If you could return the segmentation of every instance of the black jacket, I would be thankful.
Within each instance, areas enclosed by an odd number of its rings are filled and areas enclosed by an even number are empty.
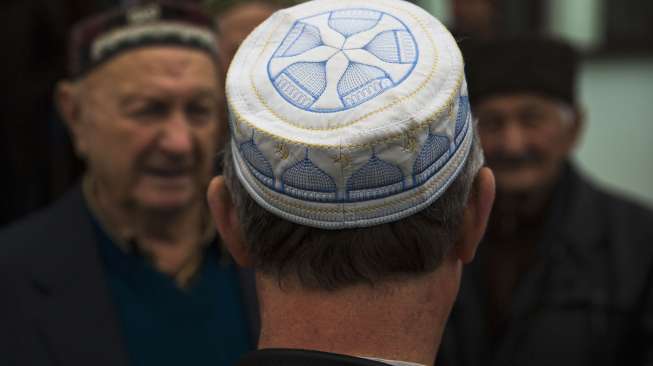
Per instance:
[[[107,286],[90,217],[87,213],[83,196],[79,186],[49,208],[2,231],[0,237],[0,366],[24,365],[109,366],[126,366],[128,362],[112,298]],[[252,334],[258,334],[254,283],[252,273],[241,272],[241,281],[243,294],[252,325]]]
[[[576,366],[591,365],[653,365],[653,212],[624,199],[598,189],[568,166],[555,192],[548,220],[537,248],[537,262],[520,281],[513,295],[508,323],[504,335],[498,339],[490,339],[487,335],[487,318],[484,306],[488,289],[483,287],[482,270],[484,253],[487,249],[481,244],[477,258],[464,274],[461,290],[447,327],[439,355],[439,366],[512,365],[572,365]]]

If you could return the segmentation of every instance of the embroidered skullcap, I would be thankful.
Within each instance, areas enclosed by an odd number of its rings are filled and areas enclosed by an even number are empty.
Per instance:
[[[202,12],[199,8],[191,4],[182,4],[178,2],[158,1],[118,8],[83,20],[74,26],[71,33],[70,50],[70,72],[72,77],[77,78],[124,51],[140,47],[155,45],[172,45],[192,48],[208,52],[212,56],[217,55],[217,47],[215,43],[214,27],[213,20]]]
[[[466,61],[466,73],[469,86],[469,93],[473,103],[494,95],[519,92],[537,93],[551,97],[573,105],[576,101],[576,79],[578,67],[578,53],[567,43],[561,40],[539,37],[523,36],[516,38],[506,38],[487,41],[469,40],[462,41],[460,45]]]
[[[295,223],[326,229],[365,227],[395,221],[415,213],[433,203],[456,177],[467,159],[473,135],[462,57],[454,39],[442,24],[418,6],[400,0],[316,0],[278,11],[262,24],[244,41],[231,64],[227,79],[227,92],[230,112],[231,146],[237,176],[254,200],[270,212]]]

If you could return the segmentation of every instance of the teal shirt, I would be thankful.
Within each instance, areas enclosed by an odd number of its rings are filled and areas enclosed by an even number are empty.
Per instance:
[[[103,229],[96,222],[96,230],[99,241],[99,251],[106,269],[109,290],[115,302],[126,349],[132,366],[205,366],[234,365],[241,355],[254,348],[242,300],[237,269],[231,260],[220,260],[220,253],[215,242],[207,248],[202,265],[197,275],[188,288],[179,289],[173,278],[158,271],[142,256],[125,252],[118,248]]]

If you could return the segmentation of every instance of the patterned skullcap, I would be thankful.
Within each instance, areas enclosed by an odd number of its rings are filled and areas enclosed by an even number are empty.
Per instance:
[[[171,45],[194,48],[208,52],[213,57],[217,54],[213,20],[191,4],[184,4],[162,1],[158,1],[115,9],[83,20],[74,26],[71,33],[70,50],[70,72],[72,77],[76,78],[115,56],[127,50],[150,45]]]
[[[231,144],[237,176],[251,196],[265,209],[292,222],[325,229],[364,227],[395,221],[415,213],[433,203],[456,177],[467,159],[473,135],[462,57],[455,41],[444,26],[421,8],[407,2],[396,0],[316,0],[277,12],[260,26],[244,41],[231,64],[227,80],[227,92],[230,112]]]

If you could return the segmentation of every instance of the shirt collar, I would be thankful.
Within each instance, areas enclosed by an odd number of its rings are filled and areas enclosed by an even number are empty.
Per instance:
[[[360,357],[366,359],[383,363],[394,366],[426,366],[418,363],[393,360],[388,360],[380,358],[366,357]]]

